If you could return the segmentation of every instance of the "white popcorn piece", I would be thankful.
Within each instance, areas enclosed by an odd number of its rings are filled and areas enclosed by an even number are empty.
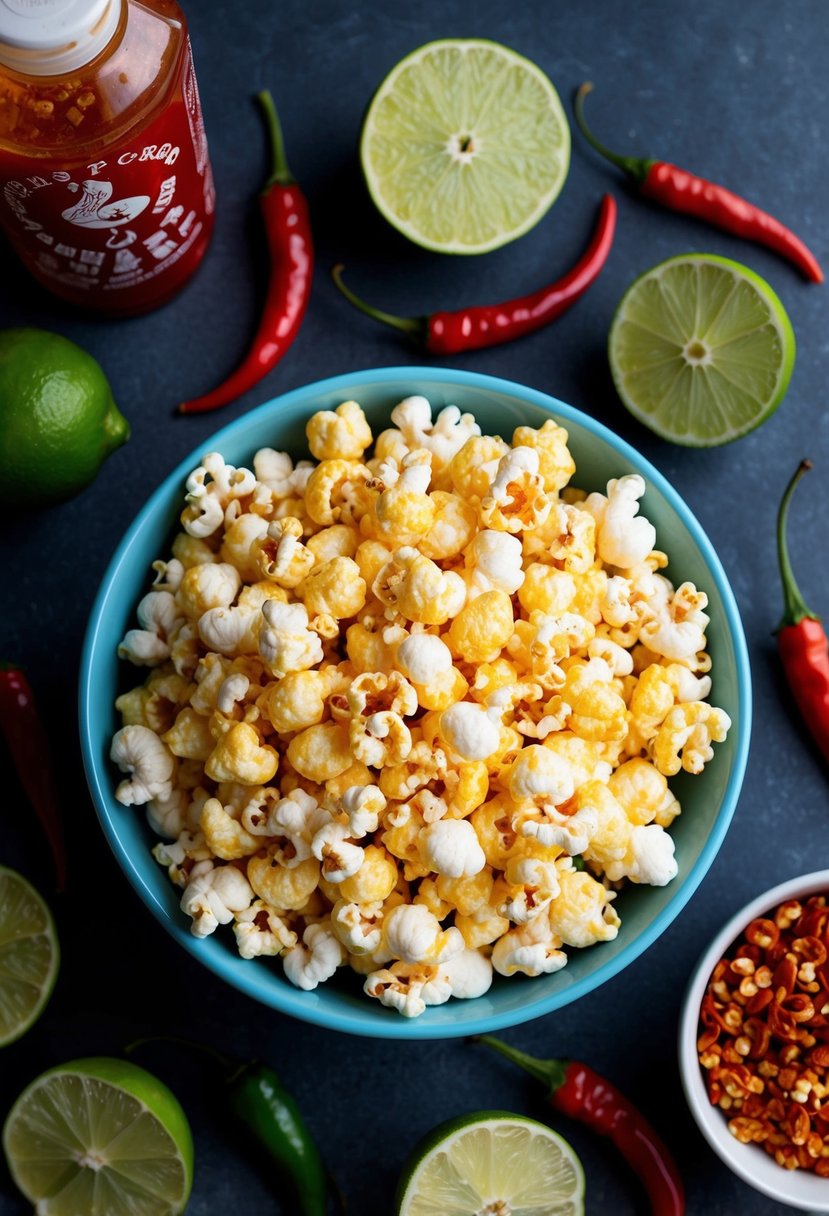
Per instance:
[[[643,561],[654,548],[656,540],[656,530],[647,519],[639,514],[639,502],[646,490],[644,479],[638,474],[630,474],[618,479],[610,480],[607,485],[607,496],[596,493],[589,495],[582,506],[593,515],[597,525],[597,550],[601,559],[609,565],[626,570]]]
[[[425,685],[443,672],[451,670],[453,663],[451,651],[442,639],[433,635],[422,633],[408,635],[397,647],[397,661],[404,674],[417,684]]]
[[[497,750],[501,741],[501,712],[497,706],[486,708],[474,702],[459,701],[441,713],[439,724],[440,734],[446,743],[458,756],[468,760],[485,760]]]
[[[370,955],[374,956],[380,948],[382,940],[383,902],[378,900],[363,904],[339,900],[334,905],[331,912],[332,929],[348,953],[357,956]]]
[[[192,869],[189,882],[181,898],[180,907],[192,920],[191,931],[194,936],[202,938],[214,932],[219,924],[228,924],[234,919],[235,915],[248,907],[254,898],[254,893],[244,874],[232,865],[214,866],[209,862],[200,862]]]
[[[545,818],[540,821],[533,819],[524,820],[521,825],[521,834],[525,837],[536,839],[543,847],[555,847],[563,850],[571,856],[581,854],[589,845],[599,827],[599,819],[596,809],[590,806],[584,806],[571,815],[562,814],[553,807],[548,806],[544,808]]]
[[[190,800],[188,792],[182,789],[172,789],[169,795],[163,798],[159,797],[151,799],[146,805],[147,820],[152,830],[158,835],[170,840],[176,839],[188,826],[188,812]]]
[[[522,568],[523,551],[521,541],[511,533],[485,529],[477,533],[465,553],[466,568],[464,574],[468,590],[468,600],[493,589],[503,590],[509,595],[513,594],[524,584],[525,574]]]
[[[387,801],[381,790],[376,785],[348,787],[341,800],[342,809],[348,818],[349,836],[355,839],[359,839],[378,830],[379,820],[387,805]]]
[[[434,456],[436,469],[443,468],[463,446],[471,436],[481,434],[480,428],[471,414],[462,414],[456,406],[448,406],[440,411],[433,423],[430,403],[423,396],[411,396],[403,400],[392,409],[391,420],[400,432],[409,450],[424,448]]]
[[[264,835],[277,838],[283,842],[274,855],[281,865],[289,869],[295,868],[312,856],[312,842],[317,833],[331,821],[330,813],[319,804],[318,800],[301,788],[297,788],[273,804],[266,816],[262,817],[262,809],[253,801],[242,811],[241,824],[253,835]]]
[[[311,844],[311,852],[322,864],[322,875],[329,882],[338,884],[355,875],[362,866],[365,856],[364,849],[350,840],[350,828],[346,825],[329,821],[314,834]]]
[[[175,770],[175,758],[166,745],[153,730],[141,725],[130,725],[119,729],[113,738],[110,751],[110,758],[122,771],[130,774],[129,780],[120,781],[115,793],[116,799],[124,805],[142,805],[154,799],[168,799],[172,793],[172,780]]]
[[[302,942],[287,950],[283,956],[283,966],[286,977],[297,987],[309,992],[333,976],[338,968],[346,960],[343,948],[329,924],[319,921],[308,926],[303,933]]]
[[[286,604],[275,600],[267,600],[262,604],[261,611],[267,626],[261,629],[259,637],[259,653],[268,665],[275,678],[279,679],[290,672],[306,670],[323,660],[323,649],[319,636],[308,628],[309,622],[308,613],[303,603]]]
[[[231,715],[238,701],[243,701],[250,687],[250,680],[243,672],[236,672],[225,678],[218,691],[216,704],[220,714]]]
[[[260,957],[274,957],[295,946],[298,940],[297,935],[290,927],[286,919],[280,916],[276,910],[270,907],[262,899],[257,899],[247,908],[237,913],[233,929],[236,940],[238,952],[242,958],[249,959]]]
[[[440,963],[463,951],[466,945],[459,930],[453,927],[443,930],[436,916],[422,904],[403,904],[394,907],[385,915],[383,923],[383,944],[389,957],[407,963]]]
[[[572,768],[568,760],[543,745],[532,744],[522,749],[512,766],[509,781],[509,793],[517,804],[531,804],[544,807],[554,807],[568,801],[576,790]]]
[[[462,819],[440,819],[420,831],[420,846],[424,861],[434,873],[455,877],[472,876],[482,871],[487,861],[472,823]]]
[[[477,950],[464,949],[441,964],[440,973],[448,981],[452,996],[459,999],[472,999],[484,995],[491,987],[493,976],[493,967],[486,955]]]
[[[252,606],[238,606],[209,608],[198,620],[198,634],[205,646],[210,650],[229,657],[235,655],[246,638],[253,628],[259,611]]]
[[[559,873],[554,861],[545,861],[538,858],[519,855],[509,860],[505,872],[505,878],[511,889],[509,894],[497,907],[498,913],[518,925],[525,924],[546,910],[560,892]]]
[[[627,853],[622,860],[608,863],[604,871],[612,882],[626,877],[632,882],[654,886],[665,886],[676,876],[678,870],[673,839],[660,825],[652,824],[634,826],[630,833]]]
[[[143,597],[137,608],[137,617],[141,628],[128,631],[117,649],[118,657],[129,661],[136,665],[157,666],[170,657],[170,636],[184,619],[173,595],[167,590],[153,590]]]
[[[510,976],[520,973],[530,976],[555,973],[567,964],[567,956],[561,949],[562,941],[553,934],[547,915],[542,915],[517,928],[510,930],[496,941],[492,950],[491,961],[495,971],[504,976]]]
[[[708,602],[706,594],[697,590],[693,583],[687,582],[678,587],[670,602],[659,605],[650,617],[643,622],[640,629],[640,640],[658,655],[679,662],[691,660],[705,648],[705,631],[710,619],[704,610]]]

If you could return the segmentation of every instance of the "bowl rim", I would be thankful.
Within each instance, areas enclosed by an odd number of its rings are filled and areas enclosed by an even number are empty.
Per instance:
[[[727,1120],[721,1110],[709,1103],[696,1046],[701,1002],[713,968],[745,927],[755,918],[789,899],[829,891],[829,868],[785,880],[755,897],[732,915],[706,946],[694,967],[683,998],[677,1036],[677,1049],[681,1082],[686,1101],[698,1127],[710,1147],[733,1172],[754,1189],[782,1203],[811,1213],[829,1213],[829,1183],[809,1172],[784,1170],[757,1145],[740,1143],[728,1130]],[[792,1195],[791,1184],[812,1190],[825,1189],[826,1195]]]
[[[495,1031],[541,1017],[576,1000],[610,980],[648,949],[678,916],[700,884],[716,856],[736,809],[748,759],[752,719],[751,674],[747,645],[737,602],[721,562],[700,522],[666,477],[639,451],[596,419],[544,392],[504,378],[459,369],[425,366],[393,366],[354,370],[301,385],[248,410],[199,443],[163,479],[141,507],[120,540],[101,579],[90,613],[82,649],[79,688],[79,726],[85,775],[99,821],[110,846],[134,889],[151,912],[188,952],[226,982],[277,1011],[321,1027],[378,1038],[441,1039]],[[91,675],[96,655],[99,626],[113,581],[125,560],[133,538],[183,482],[207,450],[220,450],[224,441],[256,428],[261,417],[279,409],[288,410],[328,394],[350,394],[355,382],[367,387],[389,384],[389,395],[427,393],[430,386],[456,387],[504,395],[538,408],[566,426],[568,420],[602,441],[635,467],[666,500],[699,551],[722,599],[728,634],[733,644],[740,715],[733,728],[736,736],[732,770],[715,823],[695,863],[666,906],[635,939],[589,974],[541,999],[530,997],[520,1010],[487,1013],[432,1028],[427,1013],[419,1018],[389,1017],[388,1028],[366,1021],[358,1010],[334,1010],[298,999],[309,994],[275,988],[261,980],[257,967],[241,980],[226,964],[222,953],[210,949],[210,939],[198,939],[172,920],[131,860],[110,820],[108,805],[113,790],[105,787],[91,740]]]

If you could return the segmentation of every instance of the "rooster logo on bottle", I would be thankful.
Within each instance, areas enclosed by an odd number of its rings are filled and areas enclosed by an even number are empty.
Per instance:
[[[150,201],[150,196],[134,196],[110,202],[114,187],[111,182],[100,180],[86,180],[79,185],[73,182],[68,183],[68,189],[73,191],[82,190],[81,198],[74,204],[62,212],[62,218],[73,224],[84,228],[95,229],[115,228],[136,218],[146,208]]]

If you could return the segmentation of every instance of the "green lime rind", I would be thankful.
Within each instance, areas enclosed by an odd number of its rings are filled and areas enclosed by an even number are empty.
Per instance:
[[[747,266],[718,255],[697,253],[674,256],[647,270],[631,284],[616,309],[608,340],[608,357],[616,390],[628,411],[659,437],[684,446],[711,447],[732,442],[758,427],[772,415],[785,397],[794,367],[796,348],[795,334],[783,304],[768,283]]]
[[[482,1202],[510,1201],[510,1210],[522,1212],[522,1216],[583,1216],[585,1187],[583,1167],[571,1146],[552,1128],[535,1120],[505,1110],[475,1112],[447,1120],[428,1132],[416,1145],[403,1168],[396,1193],[394,1211],[397,1216],[466,1216],[481,1209]]]
[[[39,893],[23,876],[6,867],[0,866],[0,1048],[15,1042],[33,1026],[43,1011],[53,991],[60,965],[59,943],[51,911]]]
[[[432,251],[459,254],[485,253],[520,237],[538,223],[560,193],[570,167],[570,129],[560,98],[546,74],[528,59],[494,41],[482,39],[441,39],[422,45],[400,61],[382,81],[369,104],[361,132],[360,157],[367,188],[380,213],[408,239]]]
[[[51,1069],[34,1080],[16,1100],[3,1127],[3,1148],[13,1180],[27,1198],[36,1206],[39,1216],[93,1216],[177,1216],[184,1211],[193,1183],[193,1142],[187,1118],[173,1093],[157,1078],[132,1062],[115,1058],[99,1057],[76,1060]]]
[[[58,333],[32,328],[14,328],[0,331],[0,503],[21,507],[47,507],[79,494],[93,481],[106,457],[129,439],[130,428],[113,401],[111,389],[103,369],[89,353]]]

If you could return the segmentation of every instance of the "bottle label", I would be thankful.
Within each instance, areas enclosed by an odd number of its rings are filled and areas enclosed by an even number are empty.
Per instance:
[[[214,189],[197,86],[188,42],[181,89],[161,114],[134,136],[79,165],[28,159],[0,157],[0,214],[13,246],[35,276],[46,285],[98,308],[109,300],[118,306],[130,306],[153,294],[163,294],[173,274],[183,282],[201,256],[214,208]]]

